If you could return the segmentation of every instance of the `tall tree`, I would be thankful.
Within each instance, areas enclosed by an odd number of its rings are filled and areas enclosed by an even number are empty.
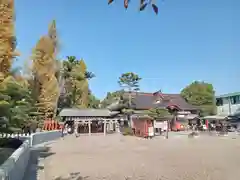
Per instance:
[[[88,80],[94,77],[93,73],[87,71],[86,63],[82,60],[79,61],[75,56],[69,56],[68,55],[67,60],[63,61],[63,75],[62,73],[64,83],[63,88],[65,91],[61,97],[61,102],[59,103],[65,106],[83,108],[87,108],[88,104],[88,91],[89,89],[88,84]]]
[[[59,96],[59,84],[57,79],[55,75],[57,70],[56,69],[56,54],[57,50],[56,29],[56,25],[55,21],[52,21],[48,33],[48,35],[41,37],[33,51],[33,57],[32,55],[33,65],[33,73],[36,79],[40,86],[39,88],[40,88],[38,99],[39,110],[44,113],[47,117],[52,117],[55,115],[57,108],[57,103]]]
[[[216,112],[215,93],[214,89],[212,84],[204,82],[195,81],[186,87],[181,91],[181,95],[185,98],[187,102],[193,105],[198,106],[201,110],[201,116],[212,115],[214,115]]]
[[[16,113],[14,113],[14,109],[21,106],[17,103],[19,103],[25,94],[24,87],[16,81],[14,75],[15,73],[11,72],[11,68],[15,57],[19,55],[16,51],[16,38],[14,32],[15,13],[14,8],[14,0],[1,0],[0,3],[0,42],[0,119],[6,119],[11,125],[15,126],[20,124],[19,117],[15,118]],[[26,112],[22,109],[21,111],[22,115]]]
[[[16,38],[14,32],[15,13],[14,8],[14,0],[1,0],[0,3],[0,29],[0,73],[3,73],[4,77],[10,71],[13,63],[14,58],[19,54],[15,51],[16,45]]]
[[[136,92],[140,90],[139,87],[139,83],[142,78],[141,78],[136,74],[132,72],[128,72],[123,74],[122,74],[120,78],[119,76],[119,80],[118,82],[121,87],[128,90],[129,102],[129,107],[131,107],[132,103],[132,95],[131,97],[132,92]]]
[[[131,118],[133,101],[132,93],[140,90],[139,85],[139,83],[142,78],[141,78],[136,74],[132,72],[128,72],[123,74],[119,77],[119,81],[118,82],[121,87],[125,89],[127,89],[128,93],[128,99],[127,108],[125,108],[124,113],[126,113],[128,117],[130,127],[132,122]],[[123,98],[122,101],[125,105],[125,98]]]
[[[76,103],[78,103],[78,107],[83,108],[87,108],[89,103],[88,101],[89,99],[89,89],[88,78],[90,78],[86,76],[87,71],[87,67],[83,59],[82,58],[79,62],[79,69],[82,74],[83,72],[84,78],[83,80],[79,81],[79,86],[81,89],[81,97],[79,101]]]

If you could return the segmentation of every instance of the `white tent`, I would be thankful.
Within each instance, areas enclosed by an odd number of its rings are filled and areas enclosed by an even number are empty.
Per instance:
[[[228,117],[226,116],[216,115],[212,115],[214,116],[207,116],[200,118],[203,119],[208,119],[209,120],[214,119],[219,120],[228,119]]]

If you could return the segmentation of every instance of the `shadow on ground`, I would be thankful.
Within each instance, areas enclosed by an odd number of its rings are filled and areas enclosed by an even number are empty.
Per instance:
[[[58,177],[53,180],[88,180],[89,178],[89,176],[86,176],[84,177],[80,175],[80,172],[74,172],[76,173],[71,173],[66,177]]]
[[[43,163],[39,163],[40,160],[46,158],[56,153],[51,152],[50,151],[49,153],[50,149],[49,147],[36,147],[38,148],[33,148],[31,151],[31,153],[28,166],[24,176],[23,180],[37,180],[38,178],[38,171],[44,169],[44,167]]]

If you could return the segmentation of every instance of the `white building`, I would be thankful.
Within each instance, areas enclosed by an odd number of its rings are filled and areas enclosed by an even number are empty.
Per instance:
[[[216,97],[217,113],[217,115],[221,115],[225,116],[229,115],[233,115],[240,112],[240,92],[235,92],[237,93],[232,93],[221,95]]]

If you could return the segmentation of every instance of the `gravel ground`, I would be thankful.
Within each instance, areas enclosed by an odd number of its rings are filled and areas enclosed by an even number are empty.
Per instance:
[[[130,136],[126,137],[117,134],[104,136],[100,135],[84,136],[77,138],[70,136],[64,138],[51,145],[51,151],[55,154],[45,158],[44,163],[44,170],[38,173],[40,180],[126,180],[215,180],[238,180],[240,176],[240,137],[236,138],[232,136],[226,137],[204,136],[190,139],[187,135],[170,135],[168,141],[162,137],[156,137],[150,140]]]

